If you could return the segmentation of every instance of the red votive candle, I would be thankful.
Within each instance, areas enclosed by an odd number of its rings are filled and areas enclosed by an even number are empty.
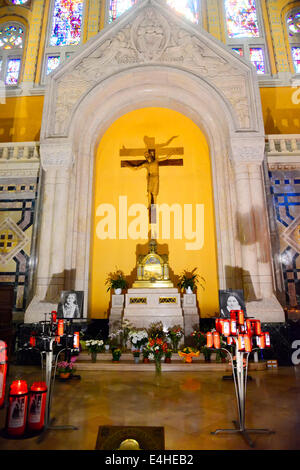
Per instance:
[[[209,348],[212,348],[213,346],[213,336],[211,332],[208,332],[207,335],[207,342],[206,346]]]
[[[220,347],[220,337],[218,332],[214,332],[213,335],[214,348],[217,349],[221,348]]]

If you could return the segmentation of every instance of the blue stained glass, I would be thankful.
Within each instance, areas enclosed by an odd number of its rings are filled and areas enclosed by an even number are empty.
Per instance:
[[[295,46],[297,47],[292,47],[292,53],[295,70],[296,73],[300,73],[300,46]]]
[[[265,72],[265,66],[263,49],[261,48],[250,48],[250,59],[253,65],[255,65],[256,69],[258,74],[264,74]]]
[[[6,77],[5,84],[8,85],[17,85],[18,81],[20,68],[21,60],[20,58],[10,58],[8,62]]]
[[[22,5],[28,3],[28,0],[10,0],[11,3],[15,5]]]
[[[60,62],[60,56],[48,56],[47,59],[47,66],[46,73],[47,75],[53,71],[53,70],[57,68]]]
[[[77,45],[80,43],[81,35],[82,22],[83,0],[55,0],[50,41],[50,46],[62,46]]]

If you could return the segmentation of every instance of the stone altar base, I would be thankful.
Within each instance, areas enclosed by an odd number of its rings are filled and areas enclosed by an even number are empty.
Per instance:
[[[181,301],[180,294],[176,288],[162,288],[156,289],[146,288],[132,289],[134,288],[128,290],[128,292],[125,296],[125,300],[124,319],[128,319],[132,324],[138,328],[148,328],[151,323],[161,321],[166,329],[167,328],[176,325],[180,325],[183,329],[184,325],[183,312],[181,306]]]
[[[176,288],[162,288],[158,289],[144,288],[138,288],[134,289],[129,289],[127,295],[112,295],[112,306],[109,319],[109,330],[111,333],[114,323],[126,318],[137,328],[148,328],[151,323],[161,321],[166,329],[175,325],[183,326],[185,337],[185,342],[187,345],[191,334],[194,329],[199,327],[199,315],[196,303],[196,294],[184,294],[182,297]],[[125,309],[124,306],[124,296],[125,298]]]

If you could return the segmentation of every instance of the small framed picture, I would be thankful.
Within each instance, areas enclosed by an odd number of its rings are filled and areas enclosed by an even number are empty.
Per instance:
[[[62,291],[61,294],[60,299],[57,310],[57,317],[60,318],[71,319],[82,318],[83,312],[83,305],[84,291]]]
[[[243,310],[246,318],[247,317],[243,290],[219,290],[220,317],[225,318],[230,318],[230,310]]]

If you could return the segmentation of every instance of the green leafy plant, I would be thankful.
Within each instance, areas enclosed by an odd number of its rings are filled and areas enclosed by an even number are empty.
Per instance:
[[[112,348],[112,353],[113,361],[119,361],[122,353],[120,349],[118,348],[114,348],[113,350]]]
[[[165,353],[165,358],[171,358],[173,353],[172,349],[167,349],[167,351]]]
[[[206,347],[207,346],[203,346],[200,351],[202,352],[200,353],[203,353],[205,360],[210,361],[210,360],[212,354],[212,350],[211,349]]]
[[[202,284],[206,282],[204,278],[198,274],[196,272],[197,268],[195,268],[190,272],[186,271],[185,269],[181,275],[180,274],[179,280],[177,285],[181,290],[186,289],[189,287],[193,290],[197,287],[197,283],[204,291],[206,287]]]
[[[133,356],[136,357],[140,357],[140,350],[134,350],[133,352]]]
[[[105,285],[108,285],[107,291],[111,290],[112,289],[116,289],[121,288],[122,290],[127,288],[127,284],[124,273],[120,270],[117,270],[114,272],[109,273],[105,282]]]

